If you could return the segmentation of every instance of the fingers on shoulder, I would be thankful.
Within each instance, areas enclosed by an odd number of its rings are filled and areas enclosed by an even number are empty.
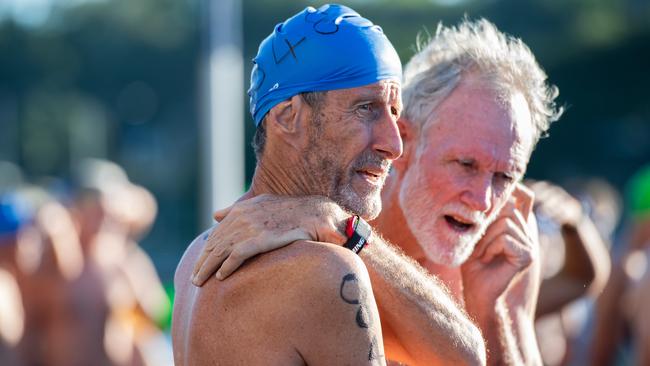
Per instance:
[[[202,254],[206,240],[214,228],[214,227],[207,230],[195,238],[186,249],[176,269],[174,277],[175,286],[177,287],[185,284],[192,276],[197,261],[203,261],[204,254]]]

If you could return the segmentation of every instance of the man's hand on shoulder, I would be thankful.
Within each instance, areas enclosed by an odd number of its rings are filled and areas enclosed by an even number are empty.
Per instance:
[[[220,224],[209,235],[204,249],[194,267],[192,282],[201,287],[216,270],[218,279],[224,279],[237,269],[247,258],[279,248],[297,240],[313,240],[341,244],[346,240],[341,227],[349,215],[333,202],[322,196],[291,197],[270,195],[266,194],[238,202],[227,208],[216,212],[214,217]]]

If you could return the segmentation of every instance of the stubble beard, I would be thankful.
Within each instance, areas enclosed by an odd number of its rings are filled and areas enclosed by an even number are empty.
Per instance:
[[[314,194],[320,194],[326,196],[348,211],[369,220],[376,218],[382,209],[381,196],[381,190],[385,182],[385,177],[379,185],[365,192],[357,192],[352,185],[353,178],[359,168],[370,165],[388,170],[390,166],[390,162],[370,150],[363,151],[355,160],[347,170],[337,158],[336,142],[331,143],[322,139],[322,123],[319,118],[315,115],[310,133],[310,143],[304,154],[307,165],[308,178],[316,188]]]
[[[351,170],[347,172],[345,181],[343,184],[333,187],[332,199],[347,210],[368,220],[372,220],[378,216],[382,208],[381,195],[381,191],[385,182],[385,177],[378,186],[371,188],[365,192],[359,192],[355,191],[351,183],[353,176],[358,169],[369,164],[386,166],[385,160],[370,151],[366,151],[353,162]]]

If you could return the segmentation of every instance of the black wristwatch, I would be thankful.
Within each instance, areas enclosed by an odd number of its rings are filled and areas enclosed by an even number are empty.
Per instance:
[[[346,226],[346,233],[348,238],[344,246],[357,254],[368,244],[368,240],[372,233],[372,229],[370,225],[364,220],[356,215],[349,218]]]

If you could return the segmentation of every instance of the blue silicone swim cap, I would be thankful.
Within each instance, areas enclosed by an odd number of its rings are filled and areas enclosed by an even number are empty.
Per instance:
[[[321,91],[350,88],[371,84],[381,80],[392,79],[399,82],[401,78],[401,62],[394,48],[381,29],[348,7],[332,4],[316,9],[309,7],[275,27],[274,31],[260,45],[251,75],[251,84],[248,94],[250,98],[250,111],[257,126],[269,110],[280,102],[302,92]]]
[[[32,217],[31,207],[27,201],[17,193],[8,193],[0,195],[0,237],[6,235],[12,235],[18,232],[20,228],[31,221]]]

